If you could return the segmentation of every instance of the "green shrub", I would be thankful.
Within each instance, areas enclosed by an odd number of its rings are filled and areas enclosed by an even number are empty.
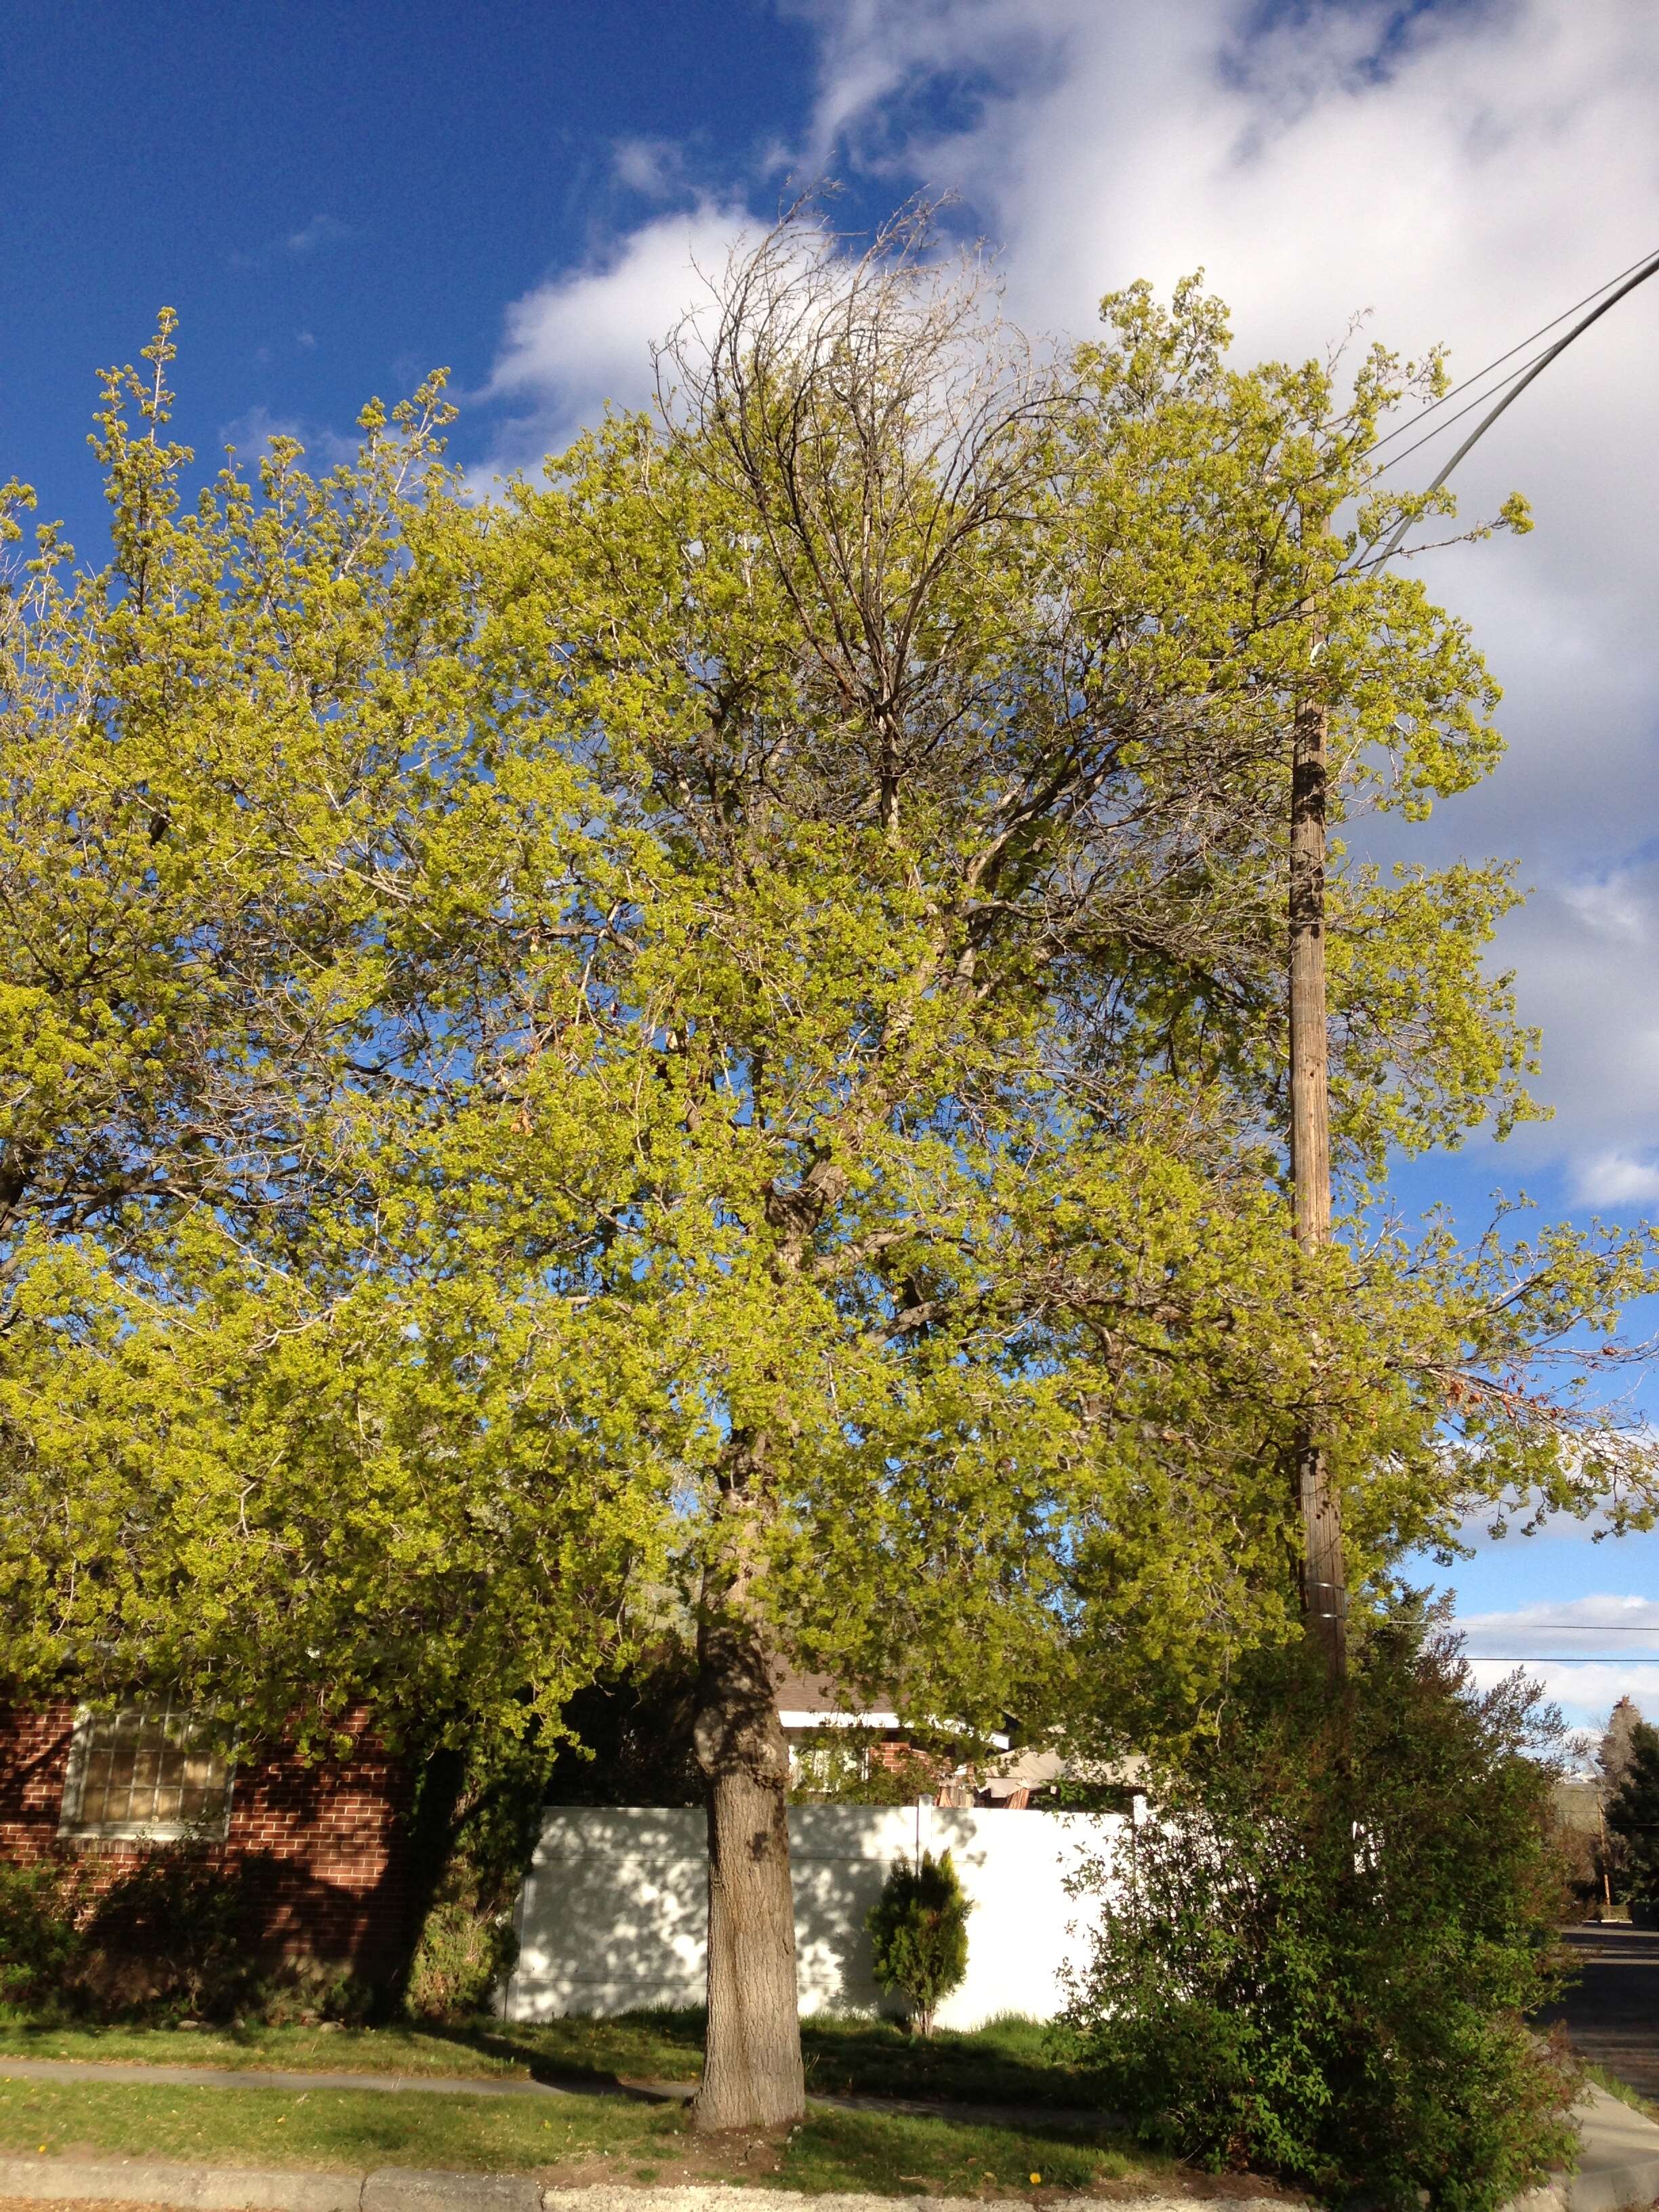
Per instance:
[[[56,2002],[71,1980],[84,1948],[77,1925],[78,1888],[72,1872],[53,1863],[28,1866],[0,1864],[0,2004],[33,2007]]]
[[[418,1936],[396,1991],[404,2014],[417,2019],[453,2022],[485,2008],[518,1955],[514,1905],[541,1827],[544,1796],[554,1764],[548,1748],[532,1735],[514,1741],[481,1729],[465,1744],[441,1750],[423,1771],[416,1808],[414,1854],[422,1904]],[[636,1719],[643,1730],[632,1752],[641,1754],[652,1735],[641,1718],[648,1701],[631,1705],[619,1697],[616,1711],[599,1700],[599,1711],[621,1738]],[[678,1692],[678,1677],[670,1674],[661,1695],[647,1704],[656,1718]],[[592,1699],[586,1718],[598,1734]]]
[[[519,1948],[510,1914],[483,1911],[463,1897],[441,1898],[428,1912],[408,1979],[404,2008],[413,2018],[453,2022],[487,2008],[492,1994],[513,1965]]]
[[[1102,2078],[1102,2100],[1126,2112],[1144,2139],[1209,2166],[1261,2167],[1325,2195],[1363,2188],[1373,2203],[1483,2212],[1525,2191],[1571,2148],[1573,2075],[1561,2051],[1528,2032],[1528,2019],[1559,1984],[1553,1936],[1562,1891],[1548,1837],[1555,1717],[1517,1678],[1478,1697],[1453,1650],[1389,1633],[1373,1637],[1345,1697],[1334,1699],[1299,1656],[1261,1665],[1204,1755],[1152,1784],[1156,1811],[1082,1887],[1099,1891],[1102,1917],[1091,1960],[1075,1981],[1069,2021]]]
[[[238,2009],[242,2016],[274,2027],[328,2021],[357,2027],[369,2022],[379,2008],[379,1991],[345,1967],[323,1960],[298,1957],[283,1960],[276,1968],[248,1981]]]
[[[181,2015],[224,2019],[237,2015],[275,2024],[329,2019],[357,2025],[372,2009],[374,1992],[339,1964],[301,1957],[276,1962],[252,1941],[263,1925],[273,1869],[257,1856],[226,1868],[211,1850],[188,1843],[152,1846],[100,1890],[86,1861],[25,1868],[0,1864],[0,2005],[31,2013],[83,2018],[162,2021]]]
[[[873,1945],[875,1979],[882,1989],[900,1994],[908,2004],[912,2027],[923,2037],[930,2036],[939,2004],[963,1983],[968,1958],[967,1918],[970,1910],[948,1850],[938,1860],[925,1852],[918,1866],[905,1859],[894,1863],[880,1898],[866,1919]]]

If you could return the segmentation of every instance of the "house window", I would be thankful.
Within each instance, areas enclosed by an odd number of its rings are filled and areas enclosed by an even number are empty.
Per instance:
[[[869,1780],[872,1755],[867,1743],[846,1731],[824,1730],[803,1738],[790,1738],[788,1747],[792,1786],[803,1792],[833,1798]]]
[[[173,1840],[191,1833],[222,1838],[228,1823],[232,1771],[226,1741],[198,1716],[165,1702],[98,1713],[83,1709],[76,1720],[58,1832],[67,1837]]]

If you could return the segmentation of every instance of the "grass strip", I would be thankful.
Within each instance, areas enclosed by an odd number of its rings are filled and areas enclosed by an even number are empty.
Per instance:
[[[1586,2064],[1583,2069],[1587,2078],[1617,2100],[1648,2118],[1659,2122],[1659,2104],[1644,2094],[1602,2064],[1592,2062]]]
[[[574,2095],[550,2114],[546,2104],[514,2100],[392,2098],[365,2092],[305,2092],[117,2084],[0,2081],[0,2150],[63,2155],[121,2155],[223,2166],[270,2166],[353,2170],[380,2165],[532,2172],[548,2181],[763,2181],[802,2190],[1003,2195],[1041,2186],[1079,2190],[1168,2172],[1105,2137],[1088,2140],[1055,2130],[817,2108],[785,2142],[694,2136],[683,2108]]]
[[[387,2097],[384,2094],[130,2085],[88,2082],[0,2081],[0,2146],[9,2152],[96,2153],[224,2165],[353,2168],[381,2164],[530,2171],[568,2156],[616,2154],[650,2143],[678,2116],[671,2111],[612,2098],[571,2098],[550,2114],[547,2100]]]

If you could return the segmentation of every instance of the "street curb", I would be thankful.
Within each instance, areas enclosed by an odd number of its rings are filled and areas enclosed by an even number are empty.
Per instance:
[[[0,2198],[137,2203],[178,2208],[179,2212],[1031,2212],[1030,2200],[880,2196],[854,2192],[812,2196],[792,2191],[725,2185],[659,2187],[603,2184],[580,2188],[544,2188],[528,2176],[382,2167],[362,2175],[191,2166],[146,2161],[97,2162],[41,2156],[0,2157]],[[1194,2212],[1193,2199],[1160,2196],[1124,2200],[1136,2212]],[[1282,2199],[1229,2198],[1225,2212],[1286,2212]],[[1050,2199],[1043,2212],[1100,2212],[1096,2199]]]
[[[360,2212],[541,2212],[543,2189],[527,2175],[476,2174],[387,2167],[374,2170],[363,2179]]]
[[[360,2212],[365,2180],[356,2175],[191,2166],[136,2160],[97,2162],[41,2156],[0,2157],[0,2197],[30,2198],[73,2197],[91,2201],[131,2201],[197,2209],[198,2212]]]
[[[0,2197],[130,2202],[179,2208],[180,2212],[541,2212],[542,2188],[530,2176],[387,2168],[357,2174],[188,2166],[134,2160],[119,2163],[24,2156],[0,2159]]]

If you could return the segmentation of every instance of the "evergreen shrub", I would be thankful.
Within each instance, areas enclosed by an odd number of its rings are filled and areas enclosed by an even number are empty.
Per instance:
[[[1486,2212],[1536,2184],[1575,2141],[1567,2114],[1576,2080],[1564,2051],[1528,2026],[1560,1980],[1554,1936],[1564,1887],[1549,1836],[1558,1717],[1519,1677],[1476,1695],[1453,1646],[1389,1631],[1372,1635],[1345,1694],[1334,1697],[1300,1652],[1262,1662],[1232,1701],[1212,1741],[1177,1771],[1150,1780],[1154,1810],[1077,1886],[1097,1895],[1100,1916],[1091,1959],[1075,1978],[1068,2020],[1109,2104],[1149,2142],[1214,2168],[1257,2168],[1336,2199],[1358,2190],[1374,2204]]]
[[[1638,1719],[1630,1731],[1628,1753],[1619,1784],[1606,1804],[1607,1826],[1619,1841],[1627,1898],[1633,1904],[1650,1905],[1659,1902],[1659,1729]]]
[[[875,1978],[883,1990],[900,1994],[907,2003],[912,2028],[924,2038],[931,2034],[938,2007],[964,1980],[968,1959],[967,1918],[972,1907],[962,1887],[948,1850],[938,1859],[924,1852],[919,1865],[902,1858],[892,1866],[879,1899],[866,1918],[873,1945]]]

